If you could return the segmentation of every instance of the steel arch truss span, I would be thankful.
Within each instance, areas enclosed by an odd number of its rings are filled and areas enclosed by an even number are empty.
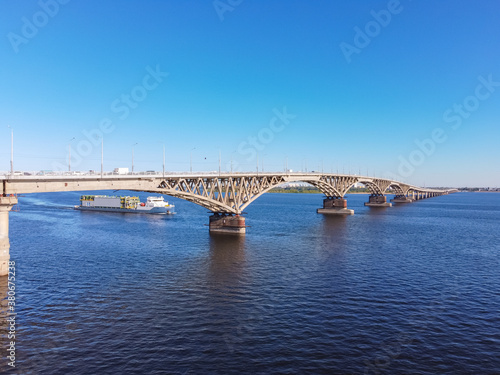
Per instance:
[[[286,182],[283,176],[277,175],[270,175],[256,176],[231,176],[187,178],[169,178],[163,179],[157,188],[148,191],[154,192],[181,198],[190,201],[206,208],[213,212],[233,214],[239,214],[252,202],[264,193],[277,186]]]
[[[263,194],[273,188],[287,182],[306,182],[316,187],[329,198],[343,198],[350,188],[357,183],[363,183],[373,195],[381,196],[392,192],[399,197],[418,197],[415,199],[445,194],[447,191],[432,190],[419,188],[391,180],[350,175],[318,174],[256,174],[189,177],[171,177],[162,179],[158,186],[147,191],[173,196],[195,203],[217,213],[240,214],[251,203]]]
[[[356,183],[357,179],[353,176],[331,175],[325,175],[321,176],[317,179],[311,176],[305,175],[299,181],[306,182],[316,187],[322,191],[327,197],[342,197],[346,194],[350,187]],[[292,182],[293,180],[289,181]]]

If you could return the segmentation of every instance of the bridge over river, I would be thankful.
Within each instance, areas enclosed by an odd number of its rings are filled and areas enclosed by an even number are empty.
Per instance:
[[[194,173],[145,175],[141,174],[123,175],[78,175],[10,176],[0,177],[2,183],[0,197],[0,275],[7,275],[10,248],[8,232],[9,222],[8,218],[9,212],[17,202],[17,194],[69,191],[116,190],[127,190],[148,192],[167,195],[183,199],[207,208],[212,214],[209,218],[209,232],[231,233],[244,234],[246,230],[245,219],[242,215],[245,208],[260,196],[273,188],[288,182],[306,182],[316,187],[324,193],[323,205],[317,209],[318,214],[351,215],[355,212],[347,207],[347,202],[344,196],[353,185],[360,183],[367,187],[371,194],[364,205],[374,207],[390,207],[391,203],[387,201],[386,194],[394,194],[393,203],[408,203],[422,199],[444,195],[454,191],[423,188],[388,179],[373,177],[344,174],[312,173],[255,173]]]

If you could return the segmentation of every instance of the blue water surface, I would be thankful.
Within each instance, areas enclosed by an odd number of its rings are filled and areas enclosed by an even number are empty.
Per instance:
[[[81,192],[29,194],[19,199],[20,211],[10,213],[11,258],[16,264],[16,369],[9,369],[4,352],[0,370],[23,374],[446,374],[499,374],[500,366],[500,193],[457,193],[382,209],[363,207],[367,195],[348,195],[348,207],[355,210],[354,216],[338,217],[315,213],[322,204],[321,194],[265,194],[246,209],[247,236],[208,234],[208,210],[179,199],[164,197],[176,206],[177,215],[167,216],[82,212],[71,209],[78,203]],[[3,347],[8,343],[3,323]],[[138,193],[142,200],[151,194]],[[138,195],[132,192],[119,192],[123,195]],[[0,290],[6,296],[4,280]]]

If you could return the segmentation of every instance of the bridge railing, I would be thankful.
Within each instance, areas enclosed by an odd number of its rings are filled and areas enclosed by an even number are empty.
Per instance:
[[[299,171],[295,172],[273,171],[253,171],[241,172],[221,171],[220,173],[217,171],[180,172],[174,171],[165,171],[165,173],[158,171],[144,171],[123,173],[107,171],[102,173],[102,176],[110,177],[113,176],[119,177],[128,176],[136,177],[149,176],[157,177],[168,176],[206,176],[229,175],[238,175],[242,176],[255,175],[286,175],[290,176],[309,175],[314,176],[324,174],[316,171],[308,172],[303,172]],[[88,172],[84,172],[76,171],[72,172],[64,171],[15,171],[13,175],[9,172],[4,172],[0,171],[0,179],[15,179],[50,178],[58,178],[91,177],[95,178],[101,176],[101,172],[94,171]],[[335,173],[335,175],[342,176],[349,176],[364,177],[362,176],[343,174],[339,174]],[[331,173],[324,173],[325,175],[329,175]]]
[[[152,171],[144,171],[123,173],[107,171],[102,173],[102,177],[109,179],[129,179],[154,177],[159,178],[165,177],[166,178],[178,177],[191,178],[208,177],[225,176],[285,176],[289,177],[300,176],[311,176],[317,178],[321,176],[325,176],[332,175],[340,177],[354,177],[363,180],[371,180],[373,179],[386,180],[381,178],[351,174],[325,173],[316,171],[306,172],[298,171],[294,172],[290,171],[278,171],[270,172],[256,171],[244,172],[214,171],[192,172],[184,172],[164,171],[166,172]],[[0,172],[0,180],[26,180],[41,179],[45,180],[68,179],[96,179],[101,177],[100,171],[36,171],[16,171],[12,174],[9,172]],[[432,192],[437,192],[439,189],[417,187],[410,184],[400,182],[386,179],[395,183],[406,185],[414,190]]]

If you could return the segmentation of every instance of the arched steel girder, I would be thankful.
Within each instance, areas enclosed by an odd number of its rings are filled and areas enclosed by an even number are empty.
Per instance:
[[[391,183],[386,189],[384,192],[384,194],[388,192],[386,191],[390,188],[392,188],[396,193],[396,195],[401,196],[405,196],[406,194],[402,187],[397,183]]]
[[[407,195],[412,191],[422,194],[426,193],[429,198],[433,192],[440,193],[427,189],[421,189],[391,180],[343,175],[299,175],[265,174],[260,175],[207,176],[199,177],[169,177],[162,180],[159,185],[141,191],[164,194],[183,199],[204,207],[213,212],[235,214],[240,214],[248,205],[273,188],[286,182],[306,182],[316,187],[328,197],[342,198],[353,185],[358,182],[368,187],[372,194],[384,195],[391,186],[399,195]]]
[[[252,176],[250,177],[243,176],[235,178],[220,179],[216,177],[212,178],[203,178],[185,179],[181,178],[166,180],[162,181],[158,187],[142,191],[167,195],[190,201],[214,212],[240,214],[247,206],[269,190],[286,182],[306,182],[317,187],[326,195],[330,197],[343,197],[344,193],[340,191],[331,185],[331,181],[326,181],[322,179],[313,179],[303,178],[291,179],[287,178],[286,180],[281,176]],[[340,181],[339,185],[345,189],[349,186],[344,181]]]
[[[312,180],[310,181],[302,181],[308,183],[318,188],[325,196],[330,197],[343,197],[343,194],[336,189],[336,188],[329,184],[324,181],[318,180]]]
[[[384,195],[385,190],[387,190],[387,187],[390,182],[386,180],[377,179],[373,179],[359,178],[358,180],[350,185],[346,191],[347,192],[353,186],[357,183],[360,183],[366,186],[372,195]]]
[[[181,192],[175,190],[158,188],[145,191],[147,192],[160,194],[167,195],[185,200],[194,203],[203,207],[213,212],[237,214],[241,212],[223,203],[217,201],[213,199],[198,195],[195,195],[191,193]]]
[[[172,178],[163,180],[157,188],[151,189],[147,191],[159,193],[176,197],[195,203],[214,212],[238,214],[252,202],[264,193],[277,186],[285,182],[284,178],[279,175],[271,176],[266,175],[260,176],[211,177],[187,178]]]
[[[239,211],[242,212],[247,206],[253,202],[262,195],[267,192],[273,188],[281,184],[276,184],[278,185],[269,186],[271,187],[266,188],[257,194],[256,194],[253,196],[240,207]]]
[[[302,179],[302,181],[307,182],[319,188],[326,196],[331,197],[335,197],[342,198],[346,194],[350,187],[358,181],[357,177],[343,175],[339,176],[335,175],[324,175],[317,179]]]

